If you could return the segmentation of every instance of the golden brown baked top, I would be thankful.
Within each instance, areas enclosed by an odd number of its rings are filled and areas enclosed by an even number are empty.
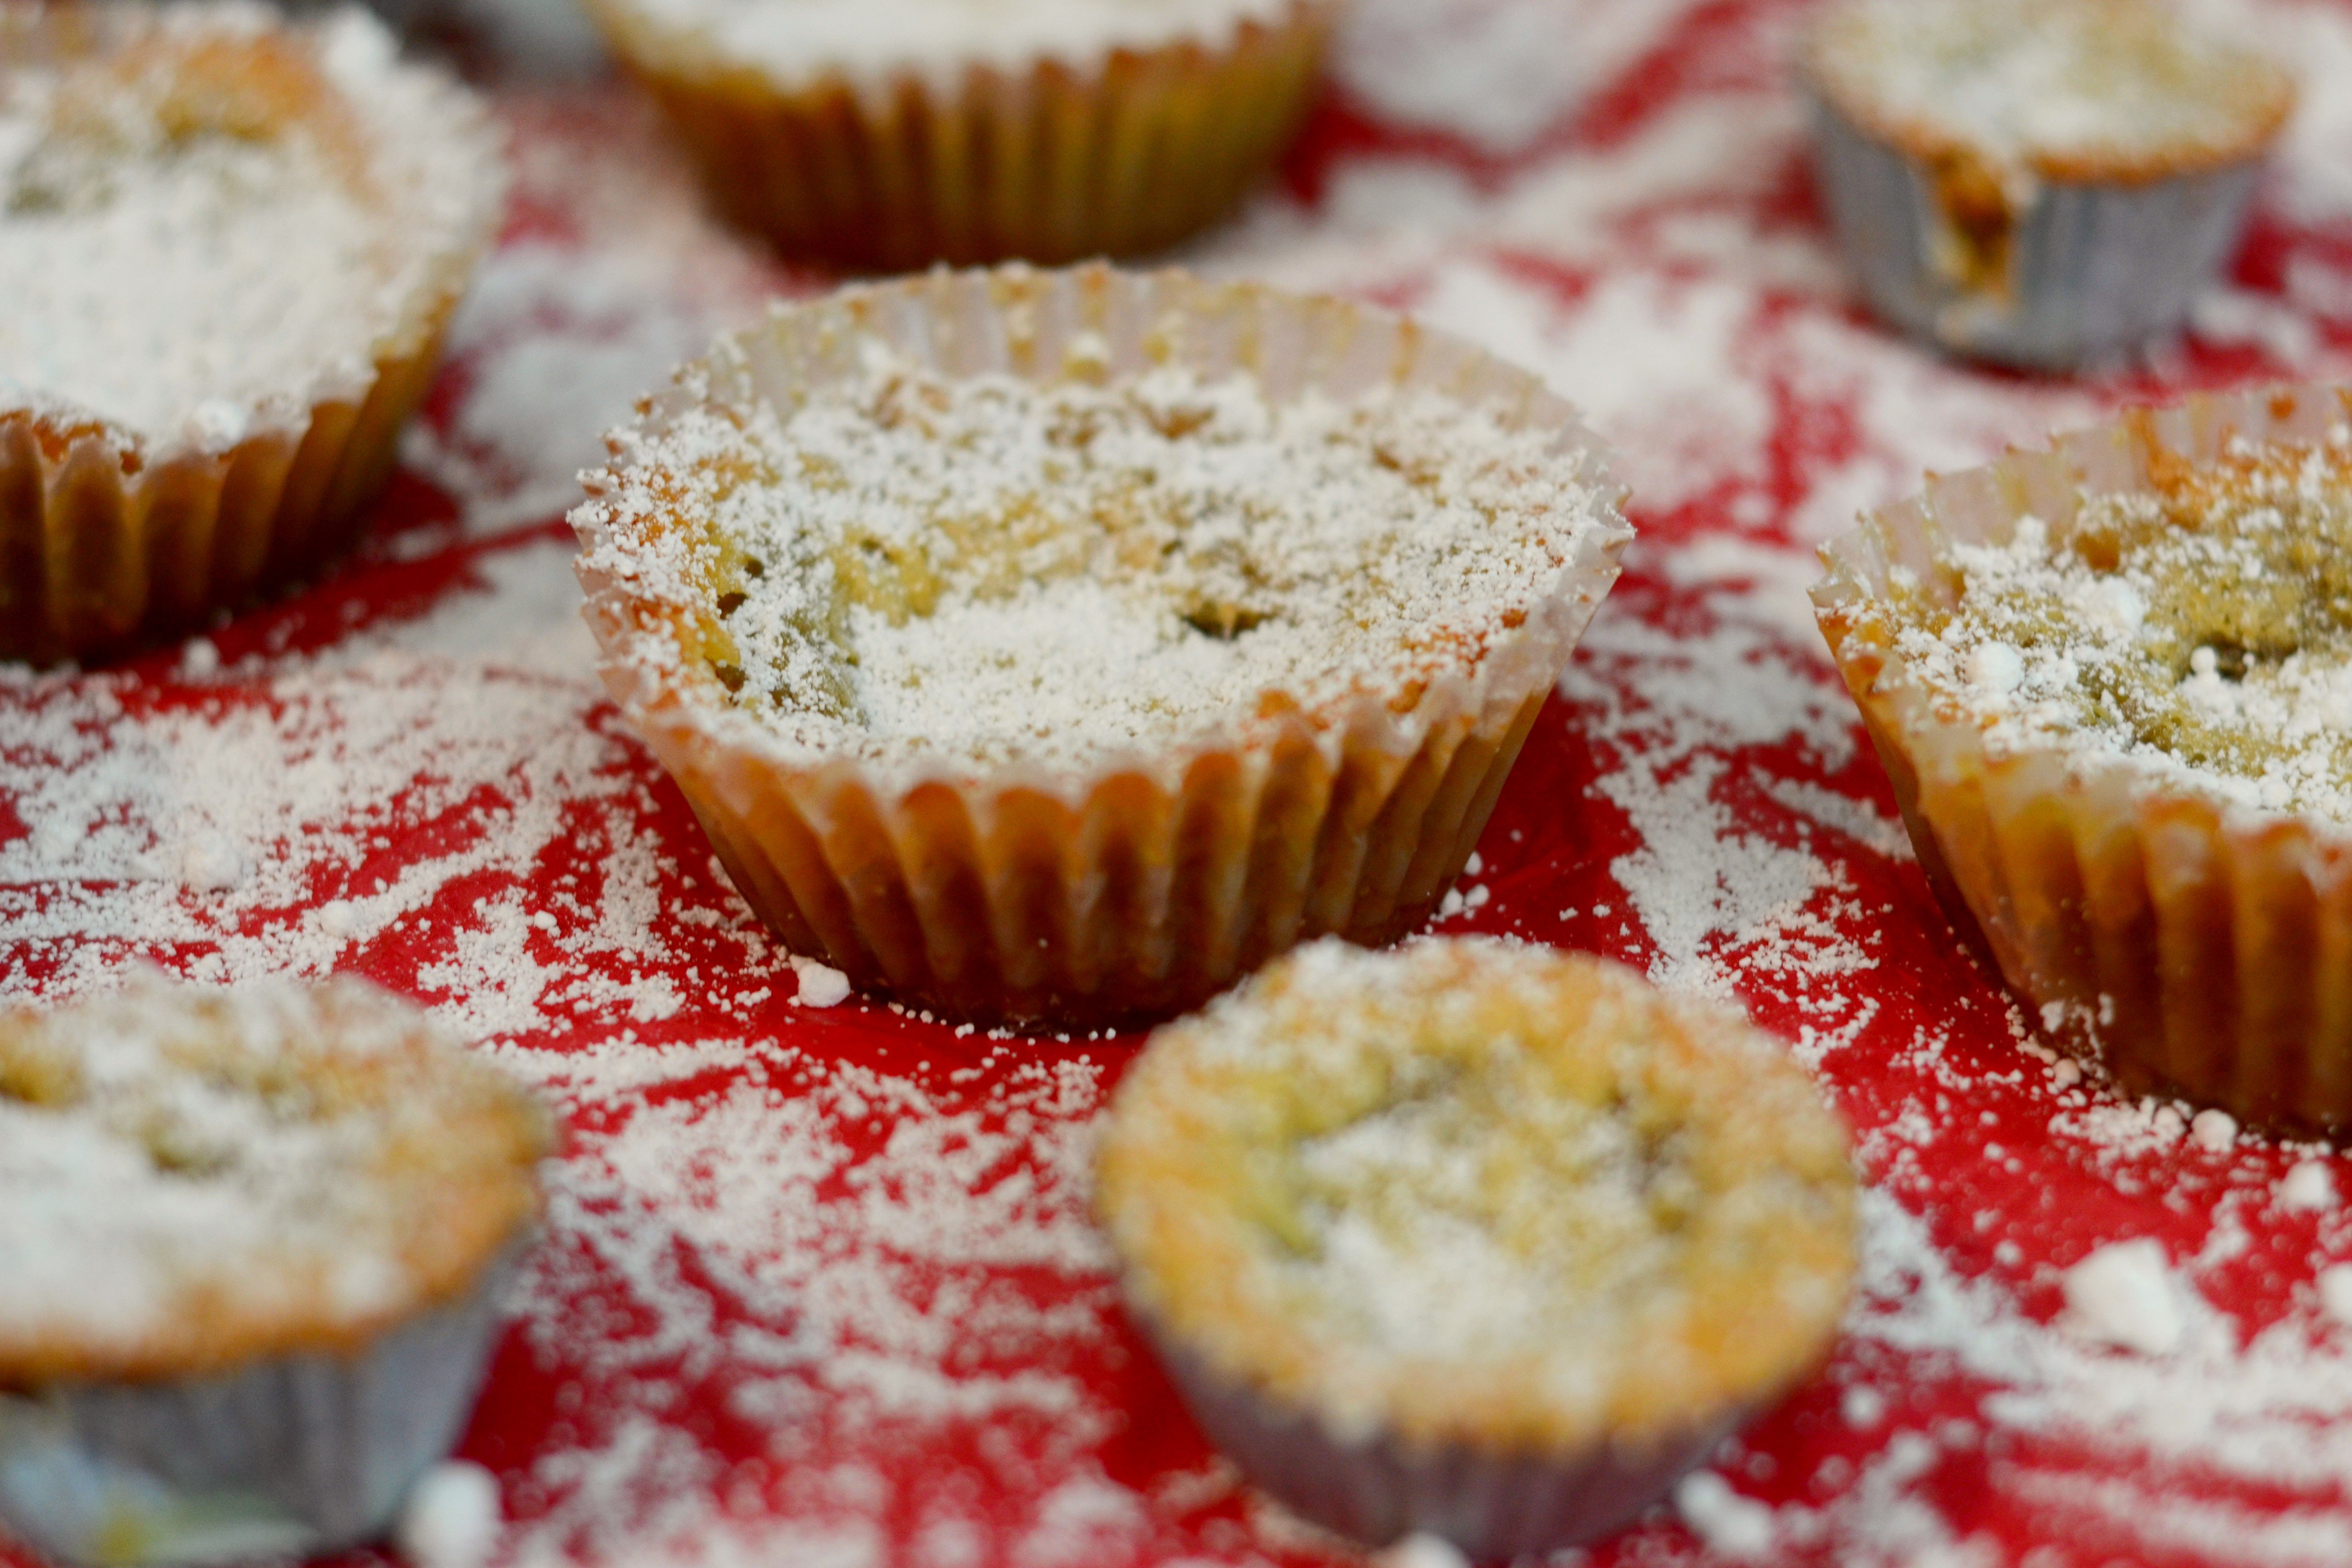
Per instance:
[[[1731,1015],[1662,994],[1617,964],[1483,939],[1463,938],[1372,953],[1332,940],[1298,950],[1198,1015],[1161,1028],[1118,1089],[1099,1149],[1097,1210],[1126,1265],[1129,1295],[1165,1336],[1273,1398],[1313,1412],[1344,1439],[1377,1433],[1548,1450],[1680,1435],[1769,1398],[1821,1358],[1833,1334],[1855,1261],[1855,1192],[1843,1127],[1782,1049]]]
[[[246,0],[43,5],[0,0],[0,413],[30,412],[54,428],[112,427],[122,438],[222,450],[256,426],[306,425],[315,401],[363,390],[379,354],[415,352],[489,235],[503,184],[497,143],[479,102],[438,72],[403,63],[383,25],[355,6],[297,23]]]
[[[2295,96],[2292,78],[2259,54],[2208,36],[2157,0],[1837,0],[1812,25],[1801,57],[1805,75],[1843,113],[1924,163],[1958,157],[2005,173],[2063,181],[2145,181],[2196,172],[2252,156],[2284,123]]]
[[[121,994],[48,1012],[0,1015],[0,1389],[70,1379],[168,1379],[297,1350],[345,1346],[466,1290],[538,1215],[535,1163],[550,1146],[550,1121],[530,1094],[444,1039],[413,1005],[348,979],[307,988],[280,984],[216,993],[145,979]]]
[[[1371,690],[1407,707],[1434,673],[1475,668],[1484,649],[1545,609],[1617,519],[1615,492],[1562,451],[1559,433],[1431,393],[1384,389],[1347,403],[1310,391],[1276,396],[1246,374],[1210,381],[1175,365],[1113,379],[1080,351],[1060,379],[940,374],[869,341],[841,347],[861,369],[796,404],[713,394],[654,435],[631,433],[575,520],[591,537],[583,571],[628,584],[641,605],[657,605],[681,627],[678,684],[756,721],[779,743],[829,756],[1084,766],[1127,749],[1149,752],[1274,701],[1293,711]]]
[[[2120,759],[2241,805],[2352,821],[2352,445],[2238,444],[2212,463],[2159,455],[2146,490],[2083,496],[2077,514],[2057,526],[2027,516],[2006,541],[1948,549],[1933,579],[1897,577],[1888,600],[1867,612],[1885,618],[1884,637],[1939,702],[1979,724],[2000,751],[2053,748],[2081,759]]]

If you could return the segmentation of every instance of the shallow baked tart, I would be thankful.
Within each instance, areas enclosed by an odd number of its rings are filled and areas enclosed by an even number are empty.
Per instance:
[[[0,1522],[57,1561],[118,1567],[302,1557],[373,1537],[462,1430],[498,1330],[497,1302],[540,1212],[535,1164],[549,1146],[550,1121],[531,1095],[442,1038],[415,1007],[355,981],[211,992],[145,979],[124,993],[50,1012],[0,1014]]]
[[[2287,120],[2295,98],[2293,79],[2274,63],[2204,30],[2159,0],[1834,0],[1812,19],[1800,52],[1800,74],[1813,104],[1820,182],[1848,258],[1874,310],[1913,335],[1956,353],[2012,364],[2060,370],[2123,354],[2174,331],[2236,246],[2263,154]]]
[[[1260,1486],[1307,1517],[1375,1546],[1422,1531],[1494,1561],[1587,1542],[1633,1519],[1739,1423],[1782,1394],[1826,1355],[1855,1266],[1856,1193],[1843,1126],[1784,1049],[1729,1013],[1659,994],[1622,965],[1488,939],[1423,940],[1378,954],[1330,941],[1297,949],[1203,1011],[1158,1030],[1117,1090],[1099,1143],[1096,1209],[1120,1258],[1125,1297],[1208,1435]]]
[[[2339,1131],[2352,1125],[2352,406],[2338,388],[2200,396],[1931,484],[1923,496],[1875,515],[1822,552],[1831,574],[1813,594],[1823,631],[1884,760],[1924,868],[1958,929],[1980,944],[2055,1038],[2111,1068],[2126,1089],[2176,1094],[2263,1123]]]
[[[855,981],[967,1017],[1097,1022],[1191,1006],[1300,938],[1333,931],[1377,944],[1421,922],[1464,864],[1526,737],[1630,537],[1596,440],[1531,377],[1454,341],[1346,302],[1095,268],[948,275],[845,292],[729,337],[645,405],[573,517],[585,547],[578,563],[608,689],[685,792],[739,888],[794,952],[823,956]]]
[[[499,143],[478,100],[440,73],[400,63],[383,25],[355,7],[297,24],[252,4],[12,4],[0,10],[0,658],[89,659],[188,627],[326,563],[352,541],[394,461],[398,429],[425,388],[441,333],[497,218],[504,182]]]
[[[1045,263],[1160,249],[1221,217],[1262,176],[1291,140],[1309,100],[1339,0],[587,0],[588,7],[625,67],[652,91],[689,147],[719,208],[791,253],[876,270],[1023,258]]]

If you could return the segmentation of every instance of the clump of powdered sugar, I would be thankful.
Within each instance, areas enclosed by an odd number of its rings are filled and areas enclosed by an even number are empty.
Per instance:
[[[1106,388],[1075,381],[1043,387],[999,374],[956,381],[919,370],[877,349],[848,387],[783,412],[772,405],[690,410],[660,432],[634,435],[582,520],[593,537],[587,566],[715,618],[727,647],[713,668],[740,708],[795,745],[838,752],[1072,763],[1247,715],[1268,691],[1311,708],[1359,690],[1390,691],[1460,664],[1559,595],[1571,564],[1614,514],[1611,498],[1560,453],[1555,431],[1509,426],[1495,412],[1404,392],[1344,405],[1313,394],[1273,403],[1246,377],[1209,384],[1172,368]],[[675,510],[688,526],[656,535],[641,522]]]

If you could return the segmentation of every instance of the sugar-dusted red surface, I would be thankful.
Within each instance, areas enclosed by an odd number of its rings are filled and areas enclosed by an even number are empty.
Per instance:
[[[143,960],[203,979],[347,969],[424,998],[563,1105],[571,1152],[551,1173],[550,1231],[464,1447],[502,1481],[507,1562],[992,1564],[1328,1563],[1346,1555],[1267,1508],[1215,1461],[1121,1320],[1085,1214],[1085,1129],[1138,1042],[987,1037],[862,1002],[814,1011],[719,874],[684,804],[599,694],[568,577],[565,476],[635,389],[767,293],[817,286],[712,230],[624,89],[509,90],[520,177],[505,249],[488,266],[373,540],[334,579],[180,647],[106,671],[0,679],[0,988],[25,1000],[68,996]],[[1642,538],[1503,797],[1450,929],[1499,931],[1622,956],[1672,984],[1731,994],[1801,1052],[1853,1124],[1871,1193],[1864,1284],[1831,1364],[1718,1458],[1718,1484],[1591,1553],[1594,1563],[2290,1563],[2352,1561],[2352,1341],[2321,1311],[2316,1273],[2352,1250],[2346,1209],[2290,1207],[2279,1184],[2294,1163],[2333,1154],[2187,1136],[2179,1112],[2070,1082],[1947,927],[1903,846],[1885,785],[1802,611],[1808,542],[1918,480],[2136,398],[2196,386],[2343,374],[2352,337],[2352,134],[2336,128],[2352,67],[2352,11],[2279,3],[2263,22],[2315,83],[2229,287],[2158,363],[2072,384],[2027,382],[1946,365],[1872,327],[1843,293],[1780,74],[1793,4],[1366,3],[1339,76],[1275,196],[1192,260],[1411,307],[1545,371],[1622,448]],[[2065,1321],[2060,1273],[2098,1245],[2145,1235],[2165,1245],[2186,1331],[2166,1357],[2105,1349]],[[1496,94],[1550,92],[1551,110],[1496,116]]]

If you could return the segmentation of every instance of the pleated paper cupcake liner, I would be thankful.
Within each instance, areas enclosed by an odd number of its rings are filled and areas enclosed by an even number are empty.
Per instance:
[[[697,631],[593,563],[613,542],[609,525],[577,513],[588,548],[581,571],[608,688],[691,803],[738,888],[790,948],[823,955],[856,982],[963,1018],[1083,1026],[1166,1015],[1198,1004],[1294,942],[1332,931],[1373,945],[1423,921],[1465,864],[1528,734],[1594,607],[1613,583],[1627,529],[1594,528],[1517,626],[1427,683],[1417,696],[1362,691],[1339,706],[1247,719],[1074,773],[1020,764],[971,773],[794,754],[688,682]],[[1100,336],[1114,376],[1146,366],[1155,348],[1208,380],[1248,371],[1278,400],[1314,387],[1343,401],[1390,384],[1500,406],[1510,422],[1555,433],[1559,459],[1602,494],[1618,496],[1597,439],[1532,377],[1460,342],[1346,302],[1091,267],[1064,273],[945,274],[841,295],[739,338],[726,374],[787,406],[806,388],[856,374],[857,343],[877,333],[914,362],[961,377],[996,371],[1050,380],[1080,333]],[[684,411],[686,393],[654,398],[645,422],[656,428]]]
[[[1702,1427],[1639,1447],[1607,1442],[1556,1452],[1495,1448],[1465,1442],[1417,1443],[1387,1434],[1352,1441],[1336,1435],[1315,1415],[1280,1404],[1242,1381],[1227,1376],[1154,1329],[1130,1297],[1129,1313],[1150,1332],[1160,1358],[1204,1434],[1259,1488],[1302,1517],[1371,1547],[1383,1546],[1417,1531],[1442,1537],[1478,1562],[1509,1561],[1595,1541],[1626,1525],[1704,1461],[1724,1436],[1743,1425],[1750,1411],[1733,1409]]]
[[[1291,142],[1314,89],[1339,0],[1298,0],[1278,26],[1245,22],[1226,47],[1187,41],[1111,54],[1091,69],[1045,59],[1020,72],[975,68],[950,84],[907,74],[880,88],[835,75],[792,87],[656,26],[627,0],[590,0],[589,8],[624,63],[651,91],[691,152],[717,204],[734,222],[768,237],[783,252],[866,270],[904,270],[940,261],[968,265],[1017,258],[1045,263],[1157,251],[1214,222],[1235,205]]]
[[[1821,626],[1885,764],[1923,868],[1951,918],[2063,1046],[2110,1068],[2126,1090],[2176,1095],[2259,1124],[2340,1133],[2352,1126],[2352,828],[2321,819],[2237,806],[2118,758],[1990,749],[1979,724],[1927,689],[1894,647],[1887,586],[1898,569],[1930,585],[1942,581],[1930,568],[1956,544],[2005,541],[2027,514],[2063,531],[2085,494],[2144,490],[2158,460],[2211,460],[2232,437],[2317,442],[2352,416],[2352,392],[2328,386],[2194,398],[1930,484],[1924,496],[1875,515],[1822,552],[1831,574],[1813,592]]]
[[[404,344],[380,353],[363,391],[315,403],[303,421],[264,428],[221,452],[184,451],[150,462],[136,441],[111,427],[88,424],[64,430],[37,413],[0,411],[0,657],[44,664],[68,659],[92,661],[205,626],[214,616],[315,573],[354,544],[396,459],[400,431],[430,384],[444,329],[458,300],[453,289],[436,302],[425,325]]]
[[[382,1534],[421,1473],[449,1453],[465,1428],[501,1323],[497,1307],[527,1244],[514,1243],[463,1297],[415,1318],[355,1352],[320,1351],[268,1358],[233,1372],[176,1381],[68,1384],[23,1393],[0,1392],[0,1521],[57,1562],[114,1568],[149,1568],[302,1557],[340,1550]]]
[[[2259,172],[2258,157],[2150,181],[2042,181],[2014,213],[1990,262],[1994,278],[1975,278],[1953,258],[1979,247],[1961,237],[1939,192],[1936,165],[1869,132],[1817,92],[1811,101],[1817,176],[1845,256],[1873,310],[1914,339],[1962,356],[2022,368],[2057,372],[2120,360],[2176,332],[2238,246]]]

